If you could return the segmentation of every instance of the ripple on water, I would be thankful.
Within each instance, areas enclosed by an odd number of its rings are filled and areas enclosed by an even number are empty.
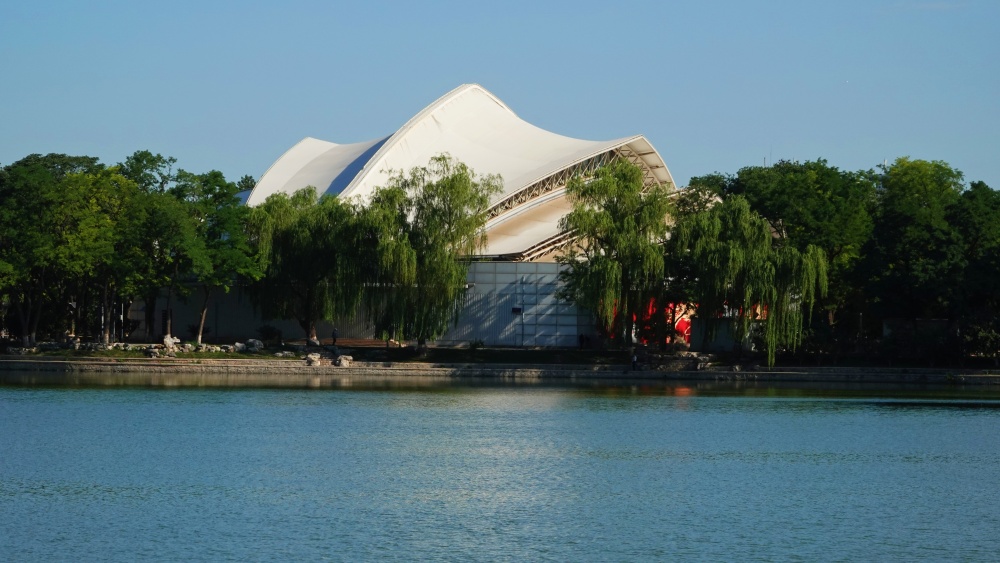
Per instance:
[[[420,391],[353,391],[89,390],[0,388],[0,512],[6,521],[0,552],[4,560],[73,559],[298,559],[589,560],[708,559],[991,560],[1000,549],[997,487],[1000,469],[997,402],[878,398],[710,397],[617,393],[566,388],[461,388]]]

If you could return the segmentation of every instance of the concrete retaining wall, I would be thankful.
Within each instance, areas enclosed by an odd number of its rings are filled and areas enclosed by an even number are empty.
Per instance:
[[[619,385],[630,382],[763,382],[825,384],[869,384],[963,386],[1000,386],[1000,374],[995,371],[867,368],[829,368],[805,369],[787,368],[754,371],[710,370],[690,371],[630,370],[620,367],[572,365],[531,367],[521,365],[443,364],[355,362],[351,367],[309,366],[298,360],[99,360],[21,359],[0,359],[0,383],[15,385],[75,385],[98,386],[329,388],[376,384],[445,384],[456,381],[510,382],[515,383],[570,382],[603,383]]]

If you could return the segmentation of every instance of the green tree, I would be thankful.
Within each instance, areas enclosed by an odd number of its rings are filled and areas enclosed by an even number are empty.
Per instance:
[[[186,221],[180,202],[166,193],[176,183],[177,173],[174,169],[177,159],[145,150],[135,152],[119,165],[121,174],[136,184],[145,196],[141,200],[140,223],[135,226],[134,238],[144,251],[135,263],[134,280],[136,294],[144,301],[146,339],[152,339],[154,335],[156,305],[162,289],[170,285],[173,273],[178,270],[183,259],[182,247],[194,244],[190,228],[178,224]],[[168,305],[166,321],[170,324],[170,309]],[[186,237],[186,242],[176,239]]]
[[[237,193],[248,191],[252,190],[256,185],[256,180],[252,176],[248,175],[243,175],[236,183]]]
[[[141,287],[147,299],[147,325],[150,329],[151,307],[155,307],[156,298],[163,290],[166,296],[164,326],[164,336],[173,336],[172,302],[175,296],[186,297],[190,292],[190,286],[184,282],[211,270],[211,265],[205,240],[200,236],[198,218],[189,203],[169,191],[165,193],[151,193],[145,199],[144,219],[140,226],[141,242],[150,259],[144,266],[148,268],[143,274]]]
[[[391,309],[383,309],[375,318],[390,319],[382,328],[391,332],[399,331],[406,338],[416,339],[420,347],[444,333],[450,324],[456,321],[462,306],[470,260],[486,243],[485,227],[490,197],[502,189],[502,178],[494,175],[478,176],[470,168],[446,155],[431,158],[427,166],[414,168],[408,174],[398,173],[392,177],[387,188],[375,196],[376,206],[368,217],[377,226],[375,233],[392,234],[377,250],[378,280],[393,288],[395,297],[381,301]],[[394,273],[389,270],[397,266],[401,268]],[[405,216],[409,224],[401,223]]]
[[[657,302],[664,304],[664,334],[657,337],[657,342],[665,342],[667,336],[675,343],[674,327],[681,316],[694,312],[696,300],[696,285],[695,264],[689,254],[671,251],[669,241],[665,246],[665,278],[662,290],[657,297]],[[727,186],[732,180],[732,176],[714,173],[704,176],[692,177],[687,187],[674,193],[672,197],[674,219],[688,216],[707,211],[720,202]]]
[[[949,223],[959,231],[962,241],[963,256],[961,273],[952,282],[955,289],[953,306],[968,353],[993,358],[995,363],[1000,362],[1000,192],[992,189],[983,182],[972,182],[956,204],[951,207],[948,216]]]
[[[5,291],[17,316],[20,335],[25,346],[34,345],[47,306],[57,311],[60,317],[69,305],[61,302],[67,281],[88,271],[92,257],[87,254],[100,245],[93,239],[101,235],[87,215],[85,189],[75,180],[79,174],[98,171],[102,168],[94,157],[77,157],[58,154],[41,155],[32,154],[0,170],[0,289]]]
[[[867,248],[868,295],[879,318],[924,319],[948,317],[953,297],[954,281],[962,268],[961,234],[948,219],[949,210],[960,201],[964,187],[962,173],[939,161],[912,160],[903,156],[883,169],[877,194],[877,212],[873,238]]]
[[[201,304],[196,340],[199,345],[202,341],[209,302],[213,291],[220,289],[227,293],[239,279],[254,280],[261,276],[249,246],[246,235],[246,224],[249,210],[241,202],[237,194],[239,190],[238,185],[226,181],[222,172],[214,171],[199,175],[182,172],[172,193],[181,200],[186,202],[194,216],[194,224],[198,237],[204,245],[204,260],[193,274],[201,290]]]
[[[125,161],[119,165],[121,175],[135,183],[139,189],[146,193],[159,192],[164,192],[176,181],[176,173],[173,168],[177,161],[172,157],[165,157],[158,153],[154,154],[147,150],[140,150],[127,157]]]
[[[726,188],[733,180],[731,176],[717,173],[691,178],[688,187],[678,191],[673,198],[675,215],[680,216],[690,215],[707,210],[719,202],[726,193]]]
[[[667,250],[673,261],[688,260],[694,280],[692,293],[697,303],[697,315],[708,327],[704,334],[706,341],[713,337],[715,319],[723,319],[729,326],[736,345],[740,350],[756,322],[762,323],[762,335],[769,364],[773,365],[776,352],[782,346],[794,347],[800,342],[804,313],[808,313],[817,298],[825,293],[827,281],[825,255],[819,248],[809,245],[803,253],[774,236],[768,222],[751,210],[747,201],[741,196],[732,196],[707,210],[679,217],[673,227]]]
[[[68,242],[64,250],[82,258],[84,265],[69,272],[71,279],[80,279],[96,291],[95,301],[99,308],[99,332],[102,344],[109,345],[116,318],[128,308],[136,291],[140,265],[144,258],[139,240],[135,238],[138,223],[142,221],[142,194],[136,184],[120,174],[118,167],[98,169],[92,172],[69,174],[64,183],[64,190],[73,197],[70,207],[77,216],[73,229],[77,234],[72,242]]]
[[[357,226],[355,205],[332,196],[318,199],[314,188],[306,188],[291,195],[273,194],[261,205],[251,209],[249,221],[250,239],[256,251],[262,278],[251,287],[255,302],[261,309],[264,318],[296,318],[308,339],[317,339],[316,324],[318,320],[353,315],[361,296],[361,284],[357,280],[358,262],[355,231]]]
[[[669,186],[645,186],[642,169],[624,160],[618,160],[597,170],[593,178],[574,178],[567,186],[567,193],[573,204],[573,209],[560,222],[560,228],[575,233],[579,243],[559,260],[565,267],[559,275],[563,284],[562,297],[596,313],[599,320],[610,333],[622,338],[624,343],[630,343],[633,333],[633,319],[640,316],[650,296],[664,283],[664,258],[662,246],[667,234],[667,218],[670,211]]]
[[[359,263],[362,267],[360,274],[364,281],[363,304],[367,317],[373,321],[376,335],[386,340],[406,338],[405,333],[410,289],[417,285],[417,254],[410,241],[411,227],[409,219],[413,203],[402,187],[391,187],[377,190],[367,205],[360,209],[358,238],[354,247],[360,249]]]
[[[769,167],[746,167],[727,180],[722,191],[725,197],[740,195],[746,199],[752,209],[768,222],[773,234],[803,253],[810,245],[822,250],[829,266],[829,291],[819,304],[824,311],[828,330],[833,330],[850,299],[858,294],[855,272],[863,248],[870,238],[873,228],[872,214],[875,201],[876,178],[873,172],[848,172],[829,165],[824,159],[804,162],[780,161]]]

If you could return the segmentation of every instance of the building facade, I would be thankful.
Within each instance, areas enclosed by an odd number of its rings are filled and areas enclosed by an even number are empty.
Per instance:
[[[470,269],[465,308],[458,325],[438,341],[444,345],[479,341],[488,345],[535,346],[573,346],[594,332],[592,318],[556,298],[558,265],[554,259],[574,241],[573,234],[560,230],[559,221],[573,206],[566,196],[566,183],[575,176],[586,177],[614,159],[625,159],[641,167],[646,185],[675,185],[665,163],[651,143],[640,134],[602,142],[576,139],[546,131],[522,120],[496,96],[477,84],[462,85],[430,104],[392,134],[359,143],[341,144],[305,137],[270,166],[252,190],[241,194],[246,205],[258,205],[274,193],[292,194],[305,187],[315,187],[319,194],[366,201],[378,187],[386,185],[392,174],[427,165],[431,158],[445,153],[481,174],[498,174],[503,180],[503,190],[491,199],[485,231],[489,241]],[[218,337],[250,338],[264,321],[255,317],[247,297],[238,290],[222,298],[216,306],[214,334]],[[368,337],[366,319],[337,320],[339,333],[346,337]],[[185,305],[172,306],[177,334],[189,321]],[[269,321],[287,335],[298,334],[294,321]],[[319,325],[320,335],[334,326]]]

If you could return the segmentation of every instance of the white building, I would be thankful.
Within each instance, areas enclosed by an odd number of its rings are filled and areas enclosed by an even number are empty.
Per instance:
[[[503,180],[503,191],[492,198],[487,226],[488,244],[481,256],[485,261],[474,262],[469,274],[470,289],[459,326],[439,340],[442,344],[481,340],[487,345],[574,346],[580,334],[594,333],[592,318],[555,298],[557,267],[554,258],[573,238],[559,229],[558,222],[572,207],[565,194],[566,183],[576,175],[585,176],[612,159],[624,158],[642,167],[648,185],[674,183],[661,156],[644,136],[637,135],[606,141],[579,140],[543,130],[521,119],[498,98],[477,84],[462,85],[430,104],[392,134],[363,142],[343,145],[307,137],[284,153],[263,175],[253,190],[243,194],[246,205],[259,205],[271,194],[282,192],[291,194],[310,185],[323,194],[366,199],[377,187],[386,185],[391,173],[426,165],[432,157],[447,153],[479,174],[499,174]],[[243,332],[266,323],[233,312],[215,315],[218,324],[231,315]],[[337,323],[342,336],[366,337],[364,324]],[[270,322],[290,336],[300,332],[295,323]],[[212,334],[229,337],[230,328],[216,325]],[[175,310],[175,324],[184,327],[179,310]]]

